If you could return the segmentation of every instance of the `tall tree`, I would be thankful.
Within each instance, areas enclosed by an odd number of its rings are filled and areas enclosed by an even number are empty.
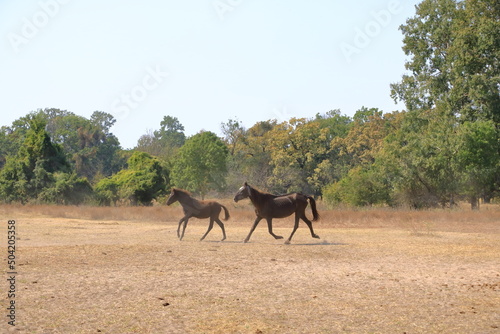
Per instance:
[[[84,200],[85,196],[90,195],[92,190],[86,179],[78,178],[72,171],[60,146],[52,142],[49,135],[45,129],[47,121],[39,114],[33,114],[28,117],[28,126],[23,144],[15,156],[10,156],[0,174],[0,198],[6,202],[17,201],[23,202],[32,201],[37,201],[61,203],[78,203]],[[74,195],[73,190],[78,190],[79,194]]]
[[[404,35],[403,44],[403,50],[410,59],[404,64],[409,73],[402,76],[401,82],[391,85],[392,91],[391,95],[396,100],[404,101],[409,111],[434,109],[439,102],[443,103],[447,100],[452,78],[450,68],[453,60],[449,58],[450,46],[453,41],[459,4],[454,0],[423,0],[416,8],[416,16],[408,19],[400,28]]]
[[[490,141],[496,156],[500,155],[500,38],[500,3],[495,0],[424,0],[417,7],[416,16],[409,19],[401,27],[404,37],[404,50],[409,59],[405,65],[409,73],[404,75],[400,82],[391,85],[391,94],[394,99],[404,101],[410,112],[434,112],[442,118],[435,121],[455,127],[446,133],[454,135],[458,126],[457,122],[464,125],[468,122],[491,121],[496,129],[496,140]],[[486,169],[481,165],[486,159],[471,159],[479,164],[472,168],[468,171]],[[493,191],[499,191],[498,176]],[[495,174],[500,176],[500,166],[497,164]],[[461,145],[462,149],[474,147],[476,145]],[[449,117],[456,117],[457,121],[448,121]],[[470,138],[480,138],[474,135]],[[475,179],[472,174],[469,179]],[[443,152],[434,152],[439,155]]]
[[[495,0],[468,0],[464,1],[448,0],[425,0],[417,6],[416,16],[407,20],[406,24],[400,28],[405,36],[403,50],[410,59],[405,65],[410,72],[404,75],[401,82],[391,85],[393,99],[405,101],[408,110],[440,108],[449,113],[459,116],[464,120],[489,119],[500,125],[500,96],[499,92],[500,76],[500,4]]]
[[[175,160],[171,173],[172,180],[175,186],[187,189],[187,190],[198,193],[203,197],[212,189],[221,190],[225,187],[225,179],[227,171],[226,160],[228,153],[227,147],[218,136],[211,132],[201,132],[187,139],[184,145],[180,148]]]
[[[315,189],[310,181],[314,174],[315,170],[322,161],[326,159],[329,146],[328,137],[328,129],[322,128],[318,122],[311,121],[304,118],[299,119],[293,118],[288,121],[277,125],[271,132],[272,139],[271,144],[271,162],[273,166],[273,174],[271,179],[273,191],[280,192],[302,191],[310,193],[318,193],[320,189]]]
[[[160,123],[160,130],[151,131],[140,137],[137,144],[136,149],[162,158],[167,161],[170,161],[175,155],[177,151],[185,142],[186,138],[184,132],[184,127],[176,117],[168,116],[164,116],[162,121]]]
[[[236,120],[229,119],[227,123],[221,123],[221,128],[226,144],[229,148],[229,152],[231,156],[233,156],[238,145],[240,141],[244,140],[245,136],[245,130],[240,121]]]
[[[276,120],[259,121],[248,129],[241,133],[241,137],[234,142],[234,153],[229,157],[228,188],[240,187],[242,183],[246,181],[258,187],[265,189],[270,189],[269,178],[272,173],[271,157],[272,131],[276,125]],[[240,136],[240,130],[235,129],[236,133],[235,136]]]

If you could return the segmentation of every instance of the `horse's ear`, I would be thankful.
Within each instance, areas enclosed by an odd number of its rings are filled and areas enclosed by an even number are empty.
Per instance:
[[[245,180],[244,186],[247,187],[248,185],[248,184]]]

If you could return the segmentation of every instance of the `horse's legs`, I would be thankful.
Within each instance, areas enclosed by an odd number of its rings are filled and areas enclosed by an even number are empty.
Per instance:
[[[279,236],[273,233],[272,226],[272,218],[267,218],[266,221],[267,219],[268,229],[269,233],[276,239],[283,239],[283,237],[281,236]]]
[[[224,225],[220,220],[218,217],[215,220],[215,222],[219,225],[221,229],[223,234],[223,238],[220,240],[223,241],[226,239],[226,234],[225,230]]]
[[[304,213],[301,217],[302,220],[306,223],[310,230],[312,238],[320,238],[319,235],[315,234],[313,228],[312,223],[310,220],[309,221],[305,215]]]
[[[252,226],[250,231],[247,237],[245,238],[244,243],[248,242],[253,232],[262,218],[262,217],[257,216],[256,220],[254,222],[253,226]]]
[[[180,240],[182,240],[184,235],[185,231],[189,218],[185,218],[184,221],[183,226],[182,233],[180,237]]]
[[[204,234],[200,240],[200,241],[204,240],[204,239],[211,230],[213,228],[213,224],[214,222],[212,218],[210,218],[210,221],[208,229],[205,234]]]
[[[292,238],[294,234],[298,228],[299,222],[299,216],[296,212],[295,216],[295,220],[294,227],[292,231],[292,232],[289,237],[285,242],[285,244],[290,244]]]
[[[180,238],[180,229],[182,224],[186,217],[183,217],[179,222],[178,226],[177,233],[178,238]]]

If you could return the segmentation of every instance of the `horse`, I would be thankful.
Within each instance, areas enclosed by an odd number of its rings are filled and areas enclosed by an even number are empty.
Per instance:
[[[166,204],[169,205],[177,201],[181,204],[184,212],[184,215],[179,222],[177,233],[178,238],[182,241],[188,221],[191,217],[200,218],[210,218],[209,228],[199,241],[202,241],[212,229],[215,221],[221,228],[223,235],[222,241],[226,240],[226,235],[224,225],[219,218],[219,214],[223,208],[225,212],[224,220],[228,220],[230,217],[229,213],[226,207],[215,201],[200,201],[192,197],[188,191],[176,188],[173,188],[169,196]],[[183,226],[182,233],[179,232],[182,224]]]
[[[248,197],[255,208],[256,218],[250,231],[244,242],[248,242],[252,234],[260,221],[264,218],[267,220],[268,228],[269,233],[276,239],[282,239],[284,238],[273,233],[272,226],[272,218],[286,218],[295,212],[295,224],[292,233],[284,244],[289,244],[299,225],[299,219],[301,219],[308,225],[312,238],[321,238],[313,231],[312,222],[306,217],[305,212],[309,199],[313,215],[313,221],[319,220],[319,215],[316,208],[316,203],[313,197],[298,193],[292,193],[278,196],[267,193],[261,192],[250,186],[245,182],[243,186],[239,189],[234,198],[235,203]]]

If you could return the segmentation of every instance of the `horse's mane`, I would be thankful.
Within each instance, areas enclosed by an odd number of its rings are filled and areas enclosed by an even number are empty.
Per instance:
[[[176,191],[174,192],[178,192],[181,193],[190,197],[192,197],[192,194],[188,191],[183,189],[177,188],[172,188]]]
[[[282,195],[277,195],[264,191],[261,190],[253,186],[251,186],[249,185],[250,188],[259,193],[262,195],[266,196],[277,197],[278,197]]]

